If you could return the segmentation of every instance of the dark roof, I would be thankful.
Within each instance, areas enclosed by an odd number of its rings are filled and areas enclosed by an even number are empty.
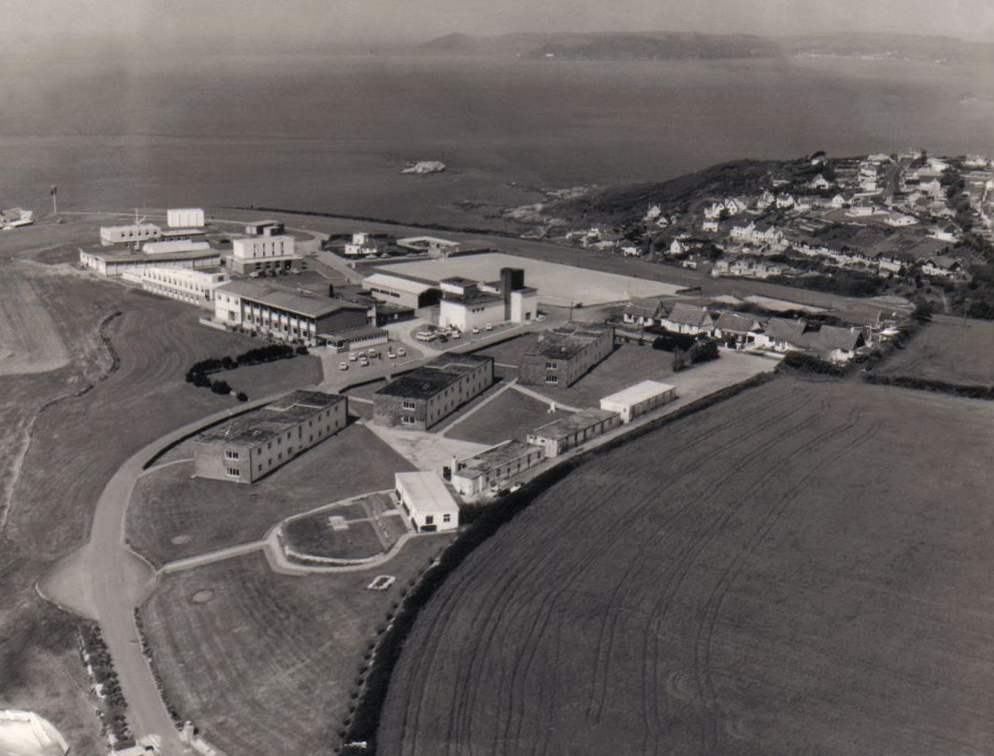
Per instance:
[[[492,469],[535,452],[541,452],[541,448],[516,439],[505,442],[467,458],[458,461],[458,474],[467,477],[475,477]]]
[[[686,325],[699,326],[711,325],[713,321],[712,315],[706,308],[682,303],[677,303],[673,307],[668,316],[668,320],[672,322]]]
[[[806,321],[798,319],[793,320],[773,317],[769,320],[765,327],[765,333],[768,338],[779,341],[784,341],[791,344],[800,345],[804,334],[807,328]]]
[[[502,301],[503,297],[499,295],[490,293],[476,291],[471,293],[463,295],[458,295],[446,294],[445,301],[452,302],[468,305]]]
[[[611,326],[602,324],[580,323],[571,323],[539,334],[538,341],[525,352],[525,357],[534,357],[564,359],[568,359],[578,354],[602,337],[607,329],[614,330]]]
[[[470,372],[489,362],[493,363],[493,358],[480,355],[451,353],[446,353],[426,364],[398,377],[376,392],[377,395],[405,398],[429,398],[437,394]]]
[[[632,297],[629,304],[625,309],[625,313],[635,316],[652,317],[656,317],[667,314],[666,306],[660,299],[656,298]]]
[[[760,321],[754,316],[744,314],[735,312],[723,312],[719,317],[716,324],[720,330],[738,333],[747,333],[753,330]]]
[[[102,259],[107,263],[151,263],[172,262],[186,260],[198,260],[212,258],[220,258],[221,254],[219,250],[213,249],[206,249],[189,251],[160,253],[156,254],[132,253],[123,253],[118,250],[110,251],[88,249],[83,252]]]
[[[237,295],[243,299],[301,315],[318,318],[343,310],[366,310],[366,306],[345,301],[316,295],[310,292],[298,292],[250,281],[236,281],[219,287],[218,291]]]
[[[295,426],[331,406],[347,400],[344,396],[315,391],[305,391],[301,390],[286,395],[264,407],[234,418],[226,422],[206,430],[197,437],[197,442],[210,443],[255,444],[267,441]]]

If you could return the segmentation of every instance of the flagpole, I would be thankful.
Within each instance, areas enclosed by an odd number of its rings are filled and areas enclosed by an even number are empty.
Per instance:
[[[57,186],[53,186],[50,192],[52,198],[53,206],[53,214],[58,216],[57,203]]]

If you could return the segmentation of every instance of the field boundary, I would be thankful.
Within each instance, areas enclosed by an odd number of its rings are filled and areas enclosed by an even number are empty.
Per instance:
[[[448,576],[453,573],[472,552],[528,507],[536,498],[585,463],[649,433],[776,379],[774,375],[762,373],[689,403],[681,409],[633,429],[629,432],[559,463],[535,477],[521,488],[483,509],[442,553],[431,569],[425,572],[404,599],[373,652],[373,660],[359,697],[339,753],[345,756],[370,756],[376,753],[376,740],[382,711],[391,679],[406,641],[420,612],[441,587]]]
[[[994,385],[981,385],[959,384],[900,375],[891,376],[868,373],[863,377],[866,382],[875,385],[891,386],[914,390],[948,394],[956,397],[994,401]]]

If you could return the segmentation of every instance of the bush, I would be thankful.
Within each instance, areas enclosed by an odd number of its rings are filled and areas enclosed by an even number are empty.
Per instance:
[[[791,351],[786,354],[782,362],[783,365],[800,371],[809,373],[839,377],[843,376],[844,372],[842,368],[829,362],[810,355],[799,352]]]
[[[236,395],[236,399],[240,402],[245,402],[249,399],[246,393],[240,391]]]
[[[232,390],[229,384],[224,381],[215,381],[211,383],[211,391],[216,394],[223,395],[227,395],[231,394]]]

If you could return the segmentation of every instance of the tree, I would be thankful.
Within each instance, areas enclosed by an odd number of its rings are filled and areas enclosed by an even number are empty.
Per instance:
[[[919,323],[926,323],[931,321],[933,310],[932,304],[922,298],[919,298],[912,313],[912,318]]]
[[[246,393],[240,391],[236,395],[236,399],[240,402],[245,402],[249,399]]]

